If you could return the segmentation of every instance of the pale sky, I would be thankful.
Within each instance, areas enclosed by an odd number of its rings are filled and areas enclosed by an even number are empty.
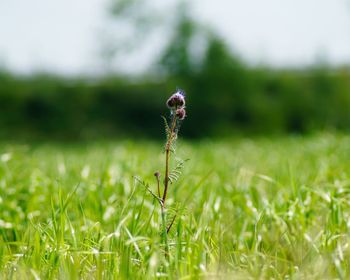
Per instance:
[[[278,67],[305,65],[310,65],[322,56],[325,61],[334,64],[350,64],[350,2],[345,0],[203,0],[193,0],[193,13],[197,19],[214,27],[236,53],[252,64],[263,63]],[[106,0],[0,0],[0,64],[8,69],[24,73],[43,70],[66,74],[92,73],[99,71],[104,62],[100,57],[101,41],[101,34],[109,28],[110,21],[106,17]],[[147,71],[156,51],[154,47],[148,47],[135,56],[126,58],[115,65],[115,69],[130,72]]]

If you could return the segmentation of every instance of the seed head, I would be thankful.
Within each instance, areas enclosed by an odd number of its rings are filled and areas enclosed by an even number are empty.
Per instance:
[[[184,91],[180,90],[177,90],[167,101],[166,103],[169,109],[174,109],[183,108],[185,105],[185,95]]]
[[[178,109],[177,109],[175,113],[179,120],[184,120],[184,119],[186,116],[186,112],[184,108],[180,108]]]

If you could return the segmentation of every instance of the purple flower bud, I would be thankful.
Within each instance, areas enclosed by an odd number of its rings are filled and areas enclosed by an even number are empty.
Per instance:
[[[167,103],[166,103],[169,108],[169,109],[173,109],[182,108],[185,106],[185,96],[183,91],[181,90],[179,90],[171,96],[167,101]]]
[[[186,116],[186,112],[184,108],[180,108],[178,109],[177,109],[175,113],[179,120],[184,120],[184,119]]]

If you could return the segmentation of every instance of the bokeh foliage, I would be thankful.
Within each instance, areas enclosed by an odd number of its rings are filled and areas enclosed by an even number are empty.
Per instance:
[[[349,70],[345,69],[332,70],[320,69],[309,71],[271,71],[263,69],[249,69],[226,60],[222,57],[222,46],[217,42],[211,46],[207,61],[201,72],[189,76],[157,82],[144,81],[136,83],[110,78],[101,79],[92,83],[87,79],[67,80],[62,78],[43,76],[20,78],[3,73],[0,76],[0,134],[2,138],[30,137],[71,138],[86,138],[99,136],[141,135],[155,137],[162,137],[159,127],[166,97],[178,84],[188,91],[188,109],[189,115],[183,127],[183,135],[191,137],[216,136],[231,133],[276,133],[293,132],[302,133],[330,128],[348,131],[350,120],[350,93]]]

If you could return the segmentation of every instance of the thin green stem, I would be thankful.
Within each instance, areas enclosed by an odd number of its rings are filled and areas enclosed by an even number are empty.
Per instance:
[[[170,151],[172,142],[175,136],[174,134],[176,123],[176,115],[174,115],[173,118],[170,131],[170,135],[167,141],[166,146],[166,156],[165,171],[164,190],[162,201],[163,201],[163,207],[165,207],[165,203],[168,189],[169,181],[169,169]]]
[[[157,187],[158,197],[160,198],[161,197],[160,190],[160,184],[159,175],[156,174],[155,176],[157,181]]]
[[[177,214],[175,214],[170,224],[167,229],[167,233],[169,233],[170,230],[175,221]]]
[[[169,257],[169,246],[167,236],[166,218],[166,215],[164,206],[163,204],[161,208],[162,224],[162,228],[163,226],[162,233],[163,231],[162,236],[163,242],[165,246],[165,257],[168,261]]]

